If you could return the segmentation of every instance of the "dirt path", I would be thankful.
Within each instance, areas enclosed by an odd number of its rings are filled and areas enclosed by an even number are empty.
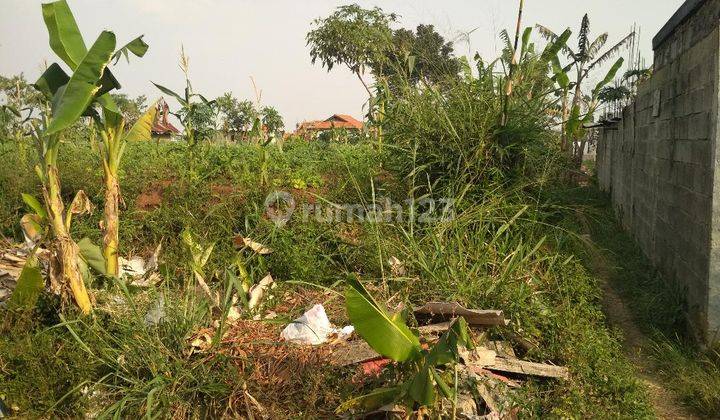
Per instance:
[[[648,388],[649,396],[658,419],[697,419],[701,418],[692,413],[689,408],[684,406],[673,392],[663,386],[662,379],[653,371],[652,362],[647,353],[651,343],[647,336],[641,331],[622,298],[610,285],[610,271],[608,263],[601,257],[594,262],[594,271],[602,281],[604,296],[603,306],[609,322],[613,326],[619,328],[623,333],[625,354],[635,366],[638,377]]]

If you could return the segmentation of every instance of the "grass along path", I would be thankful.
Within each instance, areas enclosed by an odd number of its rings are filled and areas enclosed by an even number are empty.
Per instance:
[[[680,397],[672,390],[667,388],[662,379],[657,373],[651,355],[652,342],[641,330],[627,306],[627,304],[610,284],[610,272],[611,268],[606,265],[607,261],[601,261],[594,267],[596,275],[601,279],[604,294],[603,305],[610,325],[622,331],[624,349],[627,357],[635,365],[638,377],[647,388],[652,405],[658,418],[663,419],[696,419],[700,418],[681,402]]]
[[[637,376],[645,385],[657,417],[663,419],[715,418],[720,415],[720,382],[713,378],[717,368],[717,361],[711,354],[695,349],[683,339],[682,303],[679,293],[656,273],[633,240],[618,223],[607,198],[594,187],[590,186],[579,189],[570,199],[573,205],[579,205],[585,209],[580,237],[586,248],[585,261],[587,268],[596,276],[603,291],[603,306],[609,325],[622,332],[624,350],[629,360],[634,364]]]

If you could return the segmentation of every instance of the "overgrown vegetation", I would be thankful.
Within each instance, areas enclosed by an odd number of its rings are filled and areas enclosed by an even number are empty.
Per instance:
[[[125,205],[120,219],[94,213],[62,225],[66,236],[99,243],[115,220],[109,251],[92,261],[108,264],[97,278],[84,280],[96,304],[91,317],[62,305],[53,293],[43,292],[32,308],[5,307],[0,332],[0,396],[19,416],[180,417],[184,418],[265,415],[272,418],[328,417],[361,401],[367,410],[389,401],[404,401],[409,409],[440,417],[448,401],[455,412],[450,367],[458,360],[458,346],[472,347],[471,336],[460,319],[432,350],[424,350],[400,313],[391,316],[385,307],[415,306],[431,300],[456,301],[469,307],[502,309],[511,322],[507,329],[488,329],[486,338],[518,340],[526,344],[515,349],[529,360],[567,365],[571,376],[568,381],[527,380],[511,401],[523,417],[593,417],[605,412],[638,419],[653,416],[644,390],[622,352],[618,335],[607,328],[601,309],[601,279],[585,268],[584,222],[596,227],[582,203],[568,202],[567,170],[572,166],[557,131],[559,102],[570,85],[558,63],[570,30],[543,47],[533,44],[531,27],[517,43],[507,41],[502,57],[495,61],[454,57],[452,49],[431,27],[420,25],[415,33],[390,28],[397,15],[346,5],[318,23],[308,36],[312,57],[329,69],[343,63],[363,81],[370,95],[371,135],[351,144],[290,138],[286,143],[266,141],[263,129],[278,131],[283,121],[274,109],[236,100],[230,93],[212,102],[192,90],[184,52],[185,94],[156,86],[179,103],[185,141],[155,143],[124,129],[123,116],[97,94],[102,85],[102,64],[91,81],[88,100],[65,122],[62,148],[53,149],[50,173],[63,173],[47,198],[62,203],[84,189],[84,208]],[[279,342],[279,329],[314,303],[324,302],[335,324],[352,322],[369,344],[400,364],[386,366],[377,377],[360,375],[351,367],[329,367],[326,347],[306,348]],[[6,164],[0,168],[0,233],[13,242],[24,239],[19,222],[26,209],[20,194],[43,192],[47,184],[35,181],[31,140],[17,129],[18,119],[9,115],[0,151]],[[157,282],[141,287],[112,271],[112,255],[150,257],[162,243]],[[270,273],[277,286],[257,308],[246,303],[248,286],[259,284]],[[295,211],[281,224],[269,217],[279,190],[294,197]],[[221,118],[223,132],[245,142],[215,144],[202,127],[211,127],[212,114]],[[691,389],[699,408],[712,413],[713,384]],[[91,128],[80,118],[93,98],[106,110]],[[144,115],[125,102],[130,118],[147,128],[154,106]],[[372,87],[361,77],[367,67],[377,79]],[[381,399],[358,398],[381,389]],[[41,217],[42,209],[26,198],[26,203]],[[94,129],[101,130],[101,144],[92,139]],[[136,51],[128,47],[117,51],[115,57]],[[8,104],[34,103],[34,96]],[[110,62],[113,44],[102,61]],[[122,202],[115,186],[123,184]],[[387,328],[374,328],[379,318]]]

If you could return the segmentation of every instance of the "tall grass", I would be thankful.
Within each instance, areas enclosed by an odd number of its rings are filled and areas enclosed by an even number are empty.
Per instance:
[[[532,382],[524,389],[519,403],[529,416],[592,417],[600,413],[615,413],[629,417],[651,417],[645,391],[635,378],[631,364],[624,358],[618,337],[606,327],[600,304],[601,292],[597,278],[586,270],[574,253],[580,236],[566,226],[575,221],[578,208],[566,205],[549,193],[571,188],[563,183],[568,166],[559,151],[559,133],[552,131],[554,98],[546,74],[531,65],[518,67],[516,88],[508,107],[507,124],[501,124],[503,110],[502,95],[505,77],[479,61],[473,73],[439,86],[407,84],[391,92],[382,124],[388,156],[383,166],[405,181],[412,198],[454,199],[456,218],[423,225],[411,220],[376,233],[385,257],[394,255],[406,264],[408,271],[402,278],[385,278],[385,283],[417,304],[430,300],[455,300],[472,307],[503,309],[512,322],[511,331],[491,331],[491,335],[501,340],[521,336],[537,344],[523,355],[532,360],[568,364],[574,377],[569,383]]]

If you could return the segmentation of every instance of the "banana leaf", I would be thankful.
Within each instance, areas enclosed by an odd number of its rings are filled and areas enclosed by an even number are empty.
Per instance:
[[[101,248],[93,243],[89,238],[85,238],[80,241],[77,244],[80,250],[81,257],[87,264],[89,266],[102,275],[107,275],[105,258],[103,256]]]
[[[53,101],[53,117],[46,131],[46,135],[54,134],[68,127],[81,117],[92,101],[94,96],[99,90],[98,83],[115,47],[115,35],[111,32],[103,31],[77,68],[67,84],[58,90]]]
[[[622,66],[624,62],[624,58],[619,58],[609,70],[604,79],[598,83],[592,92],[593,97],[596,97],[599,92],[604,86],[613,81],[617,74],[617,73]]]
[[[148,141],[152,139],[152,127],[156,117],[157,109],[157,102],[150,105],[146,111],[137,121],[124,137],[126,141]]]
[[[434,368],[426,363],[423,363],[421,370],[411,381],[408,388],[408,395],[416,402],[424,406],[430,406],[434,404],[436,398],[434,376],[432,372]]]
[[[75,70],[83,60],[87,53],[87,49],[74,17],[66,1],[62,0],[51,3],[43,4],[42,9],[43,18],[49,33],[49,41],[51,49],[72,69]]]
[[[47,216],[46,210],[44,206],[40,202],[37,198],[29,194],[23,193],[21,195],[23,200],[36,214],[42,218],[46,218]]]
[[[115,65],[123,55],[125,57],[127,62],[129,63],[129,53],[131,53],[138,57],[143,57],[149,48],[148,44],[142,39],[144,35],[142,35],[134,39],[114,53],[112,60]]]
[[[44,95],[47,100],[52,100],[59,88],[65,85],[69,82],[70,78],[67,74],[57,63],[52,63],[36,82],[33,86]]]
[[[346,290],[346,305],[349,318],[359,335],[378,353],[395,361],[401,362],[415,359],[420,355],[421,349],[418,337],[412,333],[404,322],[388,314],[356,279],[350,278]]]

